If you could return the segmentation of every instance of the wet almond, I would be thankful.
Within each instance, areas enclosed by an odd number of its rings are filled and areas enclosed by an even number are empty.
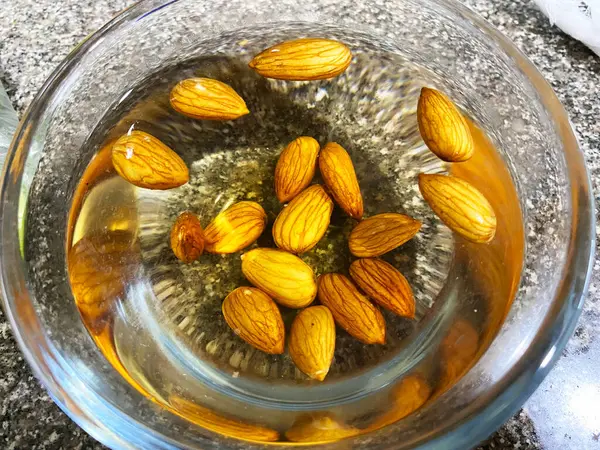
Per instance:
[[[319,158],[319,168],[326,185],[329,189],[337,204],[350,216],[355,219],[360,220],[363,215],[363,201],[355,171],[352,161],[349,155],[343,147],[336,143],[330,141],[321,151]]]
[[[364,258],[354,261],[350,266],[349,272],[352,278],[359,287],[371,298],[381,306],[400,316],[410,318],[414,318],[415,312],[415,302],[412,290],[406,278],[394,267],[390,264],[380,259],[374,258]]]
[[[213,120],[233,120],[249,113],[246,104],[233,88],[226,84],[217,80],[206,78],[191,78],[180,81],[172,90],[170,96],[170,102],[173,109],[182,114],[196,119]]]
[[[289,352],[295,364],[300,370],[311,378],[320,381],[324,380],[329,370],[334,355],[336,334],[333,316],[327,307],[319,305],[310,307],[303,310],[297,315],[292,324],[289,339]]]
[[[318,143],[313,137],[302,136],[289,143],[281,153],[278,160],[275,171],[275,190],[278,200],[282,203],[288,202],[301,192],[309,185],[313,178],[315,173],[317,158],[320,148]]]
[[[257,240],[264,230],[267,221],[267,217],[265,212],[261,205],[255,202],[247,201],[242,201],[231,206],[216,216],[205,229],[205,248],[209,253],[225,254],[234,253],[244,249]]]
[[[318,282],[318,294],[320,302],[329,308],[336,322],[351,335],[366,344],[385,344],[385,321],[379,309],[370,302],[367,297],[361,294],[351,280],[341,274],[333,273],[320,275]]]
[[[383,213],[371,217],[362,221],[354,227],[349,237],[349,247],[352,254],[358,257],[375,257],[380,256],[392,250],[413,238],[420,229],[421,222],[403,214],[391,213]]]
[[[112,148],[112,163],[117,173],[123,178],[135,186],[150,189],[163,190],[175,188],[189,182],[189,171],[183,160],[171,149],[159,140],[148,133],[138,130],[133,130],[116,141]]]
[[[170,237],[170,245],[176,257],[183,262],[188,263],[192,262],[197,259],[202,255],[204,248],[204,232],[200,222],[196,215],[186,210],[178,216],[171,230]]]
[[[242,255],[242,271],[245,277],[255,286],[259,288],[270,296],[281,305],[291,308],[300,308],[310,305],[316,296],[317,290],[314,272],[307,264],[298,257],[285,251],[267,248],[256,248]]]
[[[352,55],[350,49],[342,43],[334,40],[314,38],[301,39],[286,41],[273,46],[265,50],[253,58],[249,66],[259,74],[268,78],[301,81],[327,79],[337,76],[346,70],[352,59]]]
[[[273,225],[273,238],[278,247],[292,253],[303,253],[312,249],[324,235],[329,225],[334,203],[320,185],[313,185],[301,192],[280,212]]]
[[[424,87],[421,91],[417,109],[417,116],[420,134],[428,148],[441,159],[448,162],[462,162],[471,158],[474,151],[474,143],[467,122],[461,113],[451,100],[443,93],[435,89]]]
[[[240,338],[261,351],[271,354],[281,354],[284,350],[285,330],[280,311],[274,301],[265,293],[255,287],[238,287],[227,296],[222,305],[222,312],[227,323]]]
[[[469,240],[476,243],[488,243],[494,238],[497,224],[496,215],[491,205],[482,193],[469,183],[457,177],[433,174],[419,174],[419,188],[423,197],[439,218],[452,230]]]

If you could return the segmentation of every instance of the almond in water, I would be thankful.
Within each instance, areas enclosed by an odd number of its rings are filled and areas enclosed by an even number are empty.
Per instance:
[[[380,259],[374,258],[363,258],[355,261],[351,264],[349,271],[352,278],[358,286],[378,304],[400,316],[410,318],[414,318],[415,312],[415,302],[412,290],[406,278],[395,268],[390,264]]]
[[[112,162],[115,169],[118,174],[133,185],[144,188],[162,190],[171,189],[187,183],[189,179],[189,171],[183,160],[171,149],[155,137],[145,132],[138,130],[133,130],[116,141],[112,149]]]
[[[292,253],[303,253],[313,248],[325,234],[329,225],[334,203],[320,185],[313,185],[301,192],[280,212],[273,225],[273,238],[278,247]]]
[[[352,60],[351,50],[345,45],[335,40],[314,38],[306,38],[283,42],[265,50],[253,58],[249,66],[259,74],[268,78],[302,81],[309,80],[316,80],[332,78],[344,72]]]
[[[495,213],[491,205],[482,193],[469,183],[457,177],[433,174],[419,174],[419,188],[423,197],[439,218],[452,230],[469,240],[476,243],[488,243],[494,238],[497,224]]]
[[[403,214],[391,213],[383,213],[371,217],[362,221],[354,227],[349,237],[349,247],[352,254],[358,257],[375,257],[380,256],[392,250],[408,241],[414,237],[421,227],[421,222]]]
[[[235,253],[247,247],[257,240],[264,230],[266,225],[267,217],[265,212],[261,205],[255,202],[247,201],[242,201],[231,206],[216,216],[205,229],[205,239],[206,243],[205,248],[209,253],[226,254]]]
[[[215,120],[233,120],[249,113],[247,106],[243,99],[228,85],[220,81],[208,78],[190,78],[179,82],[172,90],[170,96],[170,102],[173,109],[182,114],[196,119]]]
[[[370,302],[367,297],[361,294],[352,282],[342,274],[328,273],[320,276],[318,280],[318,294],[320,302],[329,308],[336,322],[351,335],[366,344],[385,344],[385,321],[379,309]]]
[[[281,305],[291,308],[300,308],[308,306],[316,298],[317,288],[314,272],[306,263],[296,256],[285,251],[267,248],[256,248],[242,255],[242,271],[245,277],[254,285],[269,295]]]
[[[192,262],[197,259],[202,255],[204,248],[204,232],[198,217],[191,212],[187,211],[180,214],[177,218],[171,230],[170,237],[170,245],[176,257],[183,262],[188,263]]]
[[[311,378],[320,381],[324,380],[328,372],[333,358],[335,347],[335,325],[333,317],[329,309],[324,306],[313,306],[303,310],[297,315],[292,324],[289,339],[289,353],[296,366],[303,372]]]
[[[471,158],[474,151],[474,143],[467,122],[459,110],[447,96],[438,90],[424,87],[421,91],[417,109],[417,116],[420,134],[428,148],[441,159],[448,162],[462,162]]]
[[[288,202],[308,186],[314,177],[318,153],[320,148],[318,143],[313,137],[302,136],[289,143],[281,153],[278,160],[275,171],[275,190],[278,200],[282,203]]]
[[[283,321],[277,305],[269,296],[257,288],[249,287],[238,287],[227,296],[222,305],[222,312],[227,323],[240,338],[261,351],[271,354],[281,354],[284,350],[285,331]]]
[[[319,168],[326,185],[330,190],[335,200],[338,204],[348,215],[357,220],[361,219],[363,215],[363,201],[355,171],[352,161],[346,150],[337,143],[331,142],[326,145],[322,150],[319,156]]]

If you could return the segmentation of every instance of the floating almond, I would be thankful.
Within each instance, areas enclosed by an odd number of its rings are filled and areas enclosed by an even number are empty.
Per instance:
[[[177,258],[186,263],[190,263],[202,255],[204,248],[204,232],[198,217],[191,212],[187,211],[180,214],[177,218],[171,230],[170,237],[170,242],[171,248]]]
[[[243,99],[228,85],[220,81],[208,78],[190,78],[179,82],[172,90],[170,96],[170,101],[171,105],[177,112],[196,119],[215,120],[233,120],[249,113],[246,105]]]
[[[274,301],[266,294],[257,288],[249,287],[238,287],[227,296],[222,305],[222,312],[227,323],[240,338],[261,351],[271,354],[281,354],[284,350],[285,331],[280,311]]]
[[[367,344],[385,344],[385,321],[380,311],[366,297],[362,295],[351,281],[343,275],[334,273],[320,275],[318,282],[318,294],[320,302],[330,309],[336,322],[350,334],[359,340]]]
[[[319,168],[326,185],[330,190],[335,200],[344,211],[354,219],[361,220],[363,213],[363,200],[353,164],[350,157],[344,148],[337,143],[331,142],[326,145],[322,150],[319,157]]]
[[[275,189],[278,200],[282,203],[286,202],[292,199],[309,185],[315,174],[316,162],[320,147],[317,141],[311,137],[302,136],[289,143],[279,156],[275,171]]]
[[[162,190],[178,187],[188,182],[189,178],[189,171],[183,160],[171,149],[155,137],[143,131],[133,130],[116,141],[112,149],[112,163],[118,174],[133,185],[144,188]]]
[[[316,80],[332,78],[344,72],[351,62],[352,56],[350,49],[345,45],[335,40],[311,38],[288,41],[278,44],[265,50],[253,58],[248,65],[263,77],[287,80]]]
[[[424,198],[435,213],[449,228],[469,240],[476,243],[488,243],[494,238],[497,223],[495,214],[491,205],[482,193],[469,183],[459,178],[451,176],[431,174],[419,174],[419,188]]]
[[[334,355],[336,334],[334,319],[329,309],[325,306],[313,306],[303,310],[297,315],[292,324],[289,339],[289,353],[296,366],[310,378],[321,381],[325,378],[329,370]]]
[[[415,312],[415,302],[412,290],[406,278],[395,268],[390,264],[380,259],[372,258],[365,258],[354,261],[350,266],[349,272],[352,278],[359,287],[370,297],[381,306],[389,310],[402,317],[414,318]]]
[[[290,441],[295,442],[301,442],[314,444],[335,441],[360,434],[360,430],[356,428],[346,425],[330,413],[313,413],[302,416],[295,421],[293,425],[285,434],[286,438]]]
[[[352,254],[358,257],[373,257],[380,256],[403,244],[413,238],[419,230],[422,223],[406,215],[394,213],[382,213],[364,220],[354,227],[349,237],[349,247]]]
[[[417,116],[420,133],[425,143],[432,152],[444,161],[453,162],[466,161],[472,157],[474,150],[474,143],[466,120],[451,100],[441,92],[424,86],[421,91],[417,109]]]
[[[249,281],[269,295],[281,305],[291,308],[301,308],[309,305],[315,298],[317,291],[314,273],[310,267],[298,257],[285,251],[267,248],[256,248],[242,255],[242,272]]]
[[[264,230],[267,219],[266,213],[259,203],[248,201],[243,201],[233,205],[215,217],[205,229],[205,234],[206,250],[211,253],[224,254],[235,253],[245,248],[257,240]]]
[[[303,253],[313,248],[325,234],[329,225],[334,203],[320,185],[314,185],[299,193],[280,213],[273,224],[273,238],[278,247],[292,253]]]

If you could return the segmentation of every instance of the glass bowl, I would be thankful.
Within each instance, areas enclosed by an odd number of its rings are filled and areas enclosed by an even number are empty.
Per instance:
[[[581,308],[593,257],[594,221],[589,177],[566,114],[548,84],[516,48],[471,11],[452,1],[412,0],[352,2],[343,0],[224,2],[146,0],[125,11],[75,49],[44,85],[20,124],[7,159],[2,188],[2,285],[5,310],[27,360],[59,406],[88,433],[112,448],[258,448],[306,443],[329,448],[469,448],[490,434],[523,404],[552,366],[572,332]],[[417,319],[409,323],[386,315],[390,338],[380,349],[359,345],[339,332],[334,366],[324,383],[310,382],[292,370],[288,359],[257,356],[220,328],[219,302],[209,304],[200,334],[188,325],[198,306],[191,301],[171,314],[165,305],[175,289],[188,289],[193,284],[164,248],[174,210],[192,206],[211,216],[232,199],[221,198],[235,182],[253,183],[241,166],[271,173],[265,156],[276,155],[283,144],[300,133],[345,144],[355,163],[369,216],[391,206],[418,215],[424,225],[420,236],[392,256],[412,284],[417,298]],[[220,161],[222,184],[194,186],[161,196],[126,184],[114,174],[108,157],[112,140],[132,127],[150,128],[181,154],[195,177],[205,169],[207,156]],[[420,171],[449,173],[469,180],[488,197],[498,216],[498,233],[490,245],[475,245],[451,234],[425,207],[414,182]],[[346,73],[333,80],[310,83],[263,80],[245,66],[254,53],[281,40],[304,36],[336,37],[350,45],[355,59]],[[437,86],[455,100],[467,117],[477,146],[474,158],[466,163],[446,165],[428,153],[416,131],[416,98],[422,85]],[[198,74],[227,80],[247,101],[253,113],[233,125],[195,122],[173,115],[166,99],[174,78]],[[349,223],[341,216],[325,244],[347,237]],[[206,260],[238,280],[233,263],[208,256]],[[232,283],[210,272],[204,275],[218,290]],[[322,251],[348,261],[343,250]],[[317,272],[325,271],[322,260],[314,259]]]

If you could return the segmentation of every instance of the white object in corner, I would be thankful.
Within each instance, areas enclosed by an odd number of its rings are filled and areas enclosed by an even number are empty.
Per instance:
[[[549,19],[551,23],[556,25],[565,32],[584,43],[600,56],[600,0],[534,0],[538,6]]]

